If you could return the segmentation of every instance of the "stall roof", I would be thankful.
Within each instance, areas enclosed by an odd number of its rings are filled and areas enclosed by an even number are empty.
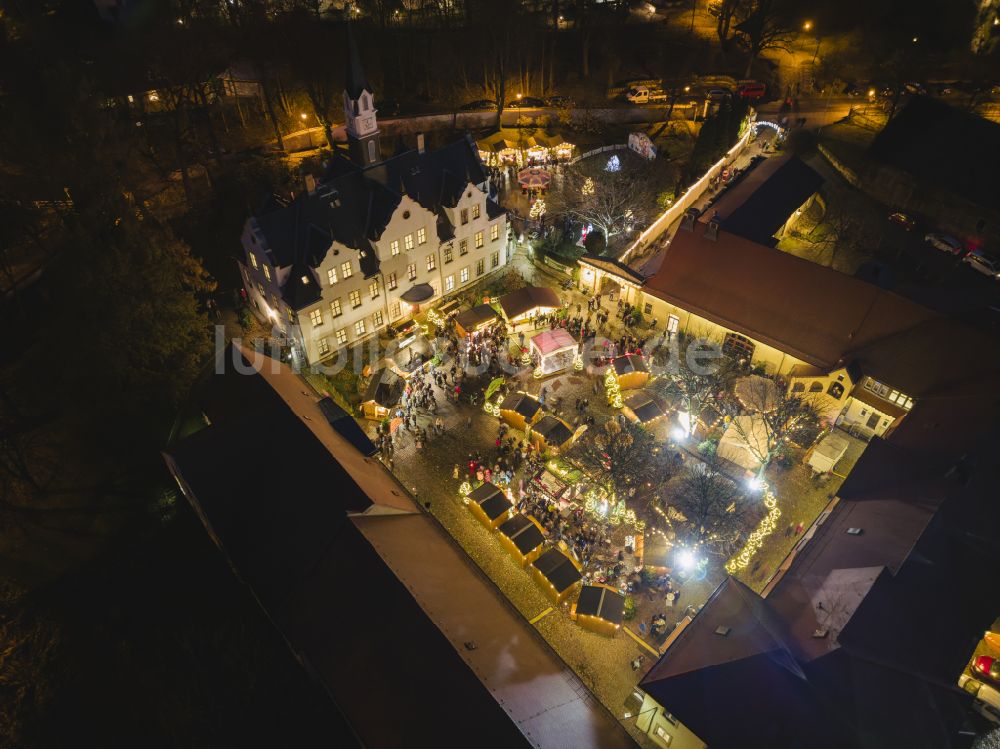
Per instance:
[[[553,309],[561,306],[560,300],[555,291],[547,287],[526,286],[504,295],[500,299],[501,308],[508,319],[517,318],[537,308]]]
[[[560,593],[581,579],[582,575],[572,560],[557,548],[552,548],[541,555],[533,564],[538,570],[555,588]]]
[[[478,504],[490,520],[494,520],[512,508],[513,504],[500,489],[491,483],[487,482],[478,487],[469,494],[469,499]]]
[[[576,607],[577,614],[599,617],[614,624],[620,624],[623,619],[625,600],[624,596],[619,592],[603,585],[584,585],[581,590]]]
[[[500,410],[514,411],[525,418],[530,420],[541,409],[541,405],[538,400],[524,392],[516,392],[508,395],[504,400],[500,406]]]
[[[390,369],[383,369],[374,373],[366,388],[362,402],[372,401],[384,407],[389,407],[397,403],[402,392],[403,383],[400,377]]]
[[[613,364],[617,375],[622,375],[637,372],[649,372],[648,368],[642,356],[635,354],[625,354],[614,359]]]
[[[473,330],[484,323],[491,322],[499,318],[499,314],[490,304],[481,304],[459,313],[455,318],[455,323],[466,331]]]
[[[545,542],[544,535],[534,519],[522,514],[516,514],[499,526],[498,530],[512,541],[521,554],[526,554],[532,551]]]
[[[559,446],[563,444],[569,440],[572,436],[573,432],[569,425],[557,417],[547,413],[545,416],[532,426],[532,430],[542,436],[548,444]]]
[[[364,432],[356,420],[352,417],[330,397],[327,396],[318,401],[317,405],[333,428],[362,454],[368,457],[375,455],[378,451],[370,439]]]
[[[565,330],[560,328],[543,332],[535,336],[530,339],[530,344],[539,351],[542,356],[546,356],[555,352],[571,348],[576,348],[578,344],[574,337]]]
[[[666,415],[666,410],[657,399],[647,392],[641,391],[630,395],[625,400],[625,404],[636,416],[641,423],[646,423],[660,417]]]

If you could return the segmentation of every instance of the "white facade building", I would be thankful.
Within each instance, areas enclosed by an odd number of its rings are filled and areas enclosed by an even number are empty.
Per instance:
[[[341,348],[369,338],[385,328],[505,267],[508,257],[507,214],[490,195],[488,178],[473,141],[465,138],[435,151],[425,151],[421,135],[417,147],[381,161],[373,94],[360,71],[357,50],[349,38],[349,62],[344,105],[352,160],[337,155],[321,180],[307,179],[307,189],[289,203],[277,203],[246,222],[242,238],[244,253],[240,265],[248,298],[260,317],[285,329],[309,364],[332,356]]]

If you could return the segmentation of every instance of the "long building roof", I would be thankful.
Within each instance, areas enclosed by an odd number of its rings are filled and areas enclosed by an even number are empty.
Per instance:
[[[209,426],[171,447],[166,462],[206,528],[300,660],[317,676],[365,746],[458,746],[471,741],[485,747],[634,747],[627,733],[435,522],[378,462],[364,456],[330,421],[316,396],[285,366],[264,357],[251,366],[250,351],[228,348],[223,373],[211,377],[204,409]],[[267,463],[254,463],[256,453],[270,457]]]

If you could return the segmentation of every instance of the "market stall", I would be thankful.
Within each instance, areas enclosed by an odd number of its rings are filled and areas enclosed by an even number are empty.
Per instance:
[[[484,329],[488,327],[499,319],[500,315],[495,308],[488,304],[481,304],[457,314],[454,319],[457,332],[459,336],[466,336]]]
[[[502,296],[499,301],[501,308],[506,319],[513,325],[526,321],[536,316],[549,313],[561,307],[561,302],[556,292],[548,287],[525,286]]]
[[[387,356],[379,365],[388,367],[404,378],[408,378],[415,372],[427,365],[434,356],[435,352],[432,343],[422,334],[416,334],[392,340],[387,349]]]
[[[761,464],[761,456],[767,455],[767,430],[762,418],[756,414],[745,414],[738,416],[729,424],[720,441],[716,452],[717,456],[730,461],[750,471],[755,471],[759,469]]]
[[[544,169],[537,167],[529,167],[519,171],[517,175],[517,180],[520,187],[523,191],[532,192],[543,192],[547,190],[550,184],[552,177],[551,173]],[[529,150],[529,157],[531,153]]]
[[[517,513],[501,524],[498,529],[500,542],[522,567],[535,561],[544,549],[544,534],[542,529],[535,518],[528,515]]]
[[[489,529],[493,530],[510,518],[513,505],[503,491],[491,483],[486,482],[471,491],[467,496],[467,505],[474,516]]]
[[[647,426],[664,417],[667,413],[666,406],[659,397],[645,391],[640,391],[632,394],[625,398],[622,413],[628,418],[633,421]]]
[[[529,438],[541,454],[549,452],[557,454],[572,445],[574,434],[573,429],[565,421],[551,414],[547,414],[531,426]]]
[[[605,635],[614,636],[620,628],[624,617],[625,597],[619,590],[603,584],[582,585],[577,602],[571,607],[571,617],[584,628]]]
[[[642,355],[632,353],[616,357],[612,363],[616,379],[620,390],[641,388],[647,384],[651,375]]]
[[[529,346],[532,353],[532,359],[537,362],[542,377],[566,370],[572,367],[579,350],[579,345],[573,336],[561,327],[556,329],[542,332],[530,339]]]
[[[500,418],[511,427],[524,431],[542,415],[542,407],[538,400],[524,392],[519,392],[510,393],[499,406]]]
[[[380,421],[388,417],[392,409],[398,402],[404,386],[404,381],[393,369],[385,368],[377,371],[373,374],[363,394],[361,404],[363,413],[366,418]]]
[[[579,564],[558,548],[551,548],[532,562],[532,573],[538,583],[556,604],[560,603],[567,598],[580,583],[582,576]]]
[[[822,438],[810,451],[806,462],[814,473],[823,473],[832,471],[837,463],[846,453],[850,444],[848,438],[844,435],[834,431]]]

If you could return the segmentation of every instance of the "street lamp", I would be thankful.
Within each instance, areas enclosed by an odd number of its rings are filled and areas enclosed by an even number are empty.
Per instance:
[[[812,60],[812,64],[815,65],[816,60],[818,56],[818,53],[820,46],[821,39],[819,34],[817,32],[816,37],[817,43]],[[806,20],[803,25],[803,30],[808,33],[812,31],[814,27],[814,23],[810,20]]]
[[[304,113],[300,113],[300,118],[303,122],[306,121],[308,114],[303,112]]]

